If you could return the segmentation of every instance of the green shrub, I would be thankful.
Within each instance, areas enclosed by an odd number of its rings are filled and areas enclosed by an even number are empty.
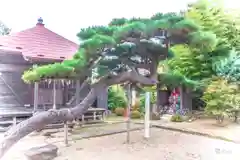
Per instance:
[[[109,87],[108,92],[108,109],[114,112],[117,107],[125,108],[127,105],[127,98],[125,94],[125,92],[123,88],[123,87],[115,85],[116,86],[113,86]]]
[[[181,115],[177,114],[173,115],[172,114],[171,121],[174,122],[183,122],[183,117]]]
[[[117,107],[115,110],[115,114],[118,116],[124,116],[125,110],[125,109],[121,107]]]
[[[138,98],[136,98],[135,104],[131,106],[131,110],[134,111],[140,111],[140,99]]]
[[[139,100],[140,98],[140,110],[143,114],[145,110],[145,93],[143,94],[141,94]],[[156,103],[157,93],[158,92],[150,92],[150,104],[155,104]]]
[[[131,112],[131,118],[133,119],[137,119],[141,118],[141,113],[139,111],[135,110]]]
[[[202,98],[206,104],[205,111],[208,115],[215,115],[218,123],[222,123],[224,119],[224,117],[229,115],[229,112],[227,111],[234,109],[238,109],[238,106],[240,106],[240,94],[239,90],[238,85],[234,84],[235,83],[230,83],[226,80],[219,78],[215,78],[217,79],[213,79],[206,89],[204,93]]]

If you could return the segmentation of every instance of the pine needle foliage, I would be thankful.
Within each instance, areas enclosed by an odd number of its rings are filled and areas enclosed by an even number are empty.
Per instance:
[[[81,75],[85,75],[87,70],[91,69],[92,64],[100,57],[102,57],[95,67],[97,67],[100,75],[111,72],[118,73],[127,70],[132,67],[134,67],[138,64],[144,64],[151,63],[152,57],[164,57],[163,59],[167,58],[168,54],[168,50],[165,44],[167,39],[171,40],[172,45],[179,44],[192,44],[197,46],[204,45],[204,48],[214,48],[216,42],[212,33],[202,33],[201,27],[190,20],[173,13],[163,14],[159,13],[148,19],[137,18],[127,19],[124,18],[114,19],[110,22],[108,26],[94,26],[83,29],[78,33],[78,37],[82,40],[79,51],[69,60],[65,60],[61,63],[56,63],[48,65],[40,66],[36,68],[32,68],[23,74],[22,79],[27,83],[38,81],[51,78],[53,79],[60,78],[58,79],[67,78],[77,78]],[[161,38],[162,31],[166,31],[165,39]],[[143,48],[140,51],[139,48]],[[207,43],[203,42],[207,41]]]
[[[240,55],[239,53],[235,51],[231,51],[230,55],[227,57],[218,61],[217,60],[213,66],[214,71],[215,71],[218,76],[223,78],[227,80],[229,82],[235,82],[235,83],[240,81]]]
[[[167,72],[169,73],[163,73],[159,74],[158,79],[159,79],[159,83],[163,86],[167,86],[166,87],[171,89],[176,88],[180,86],[182,86],[182,87],[194,90],[199,88],[203,86],[202,85],[199,81],[194,81],[187,78],[183,75],[180,73],[174,72],[176,73],[172,72]]]

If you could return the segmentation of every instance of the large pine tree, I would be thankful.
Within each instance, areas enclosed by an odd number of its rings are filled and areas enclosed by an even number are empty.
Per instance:
[[[29,82],[40,81],[41,79],[60,78],[65,78],[79,79],[83,81],[89,77],[92,69],[97,67],[100,75],[98,81],[91,86],[91,90],[84,100],[73,108],[56,110],[51,110],[37,114],[25,121],[10,129],[6,134],[1,146],[1,157],[14,144],[22,138],[35,130],[43,128],[46,125],[55,121],[71,121],[79,117],[86,112],[89,107],[93,102],[98,94],[104,89],[112,85],[129,82],[139,85],[155,85],[158,81],[157,69],[159,61],[166,59],[169,55],[169,45],[173,46],[179,44],[184,44],[192,46],[200,46],[203,48],[214,48],[216,44],[215,35],[209,32],[204,32],[201,27],[190,20],[172,13],[168,14],[157,14],[148,19],[135,18],[131,19],[115,19],[110,22],[108,26],[95,26],[83,29],[78,35],[83,41],[78,53],[70,60],[66,60],[61,63],[57,63],[50,65],[42,66],[38,68],[29,70],[24,73],[23,78],[25,82]],[[145,69],[147,74],[143,75],[138,69]]]

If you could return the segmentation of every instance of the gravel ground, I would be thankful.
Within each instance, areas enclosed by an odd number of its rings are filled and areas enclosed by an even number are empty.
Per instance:
[[[86,127],[83,128],[79,127],[72,130],[74,131],[69,132],[69,140],[74,140],[72,141],[78,140],[84,137],[84,138],[93,136],[102,135],[109,133],[116,133],[126,131],[126,123],[116,123],[112,124],[105,125]],[[55,142],[59,140],[59,137],[62,142],[62,140],[64,136],[64,132],[59,132],[55,134],[52,134],[52,138],[47,140],[50,142]],[[143,124],[137,124],[131,123],[130,128],[133,129],[140,129],[144,127]],[[62,139],[61,138],[62,136]]]
[[[81,140],[74,143],[69,147],[65,148],[65,147],[60,148],[60,156],[55,160],[75,160],[79,159],[84,160],[123,160],[121,159],[128,160],[226,160],[240,160],[240,145],[235,144],[223,141],[192,135],[158,129],[153,128],[151,131],[151,137],[148,141],[143,139],[143,131],[135,131],[131,133],[131,144],[125,144],[126,134],[124,133],[115,135],[96,138]]]
[[[124,143],[126,139],[126,133],[118,134],[95,138],[71,141],[69,147],[63,147],[63,140],[62,136],[51,138],[46,140],[44,137],[40,136],[27,137],[22,140],[9,151],[3,160],[25,160],[23,153],[25,149],[48,142],[58,145],[59,149],[59,157],[53,160],[79,160],[77,159],[86,160],[135,160],[240,160],[240,145],[235,144],[219,140],[193,135],[153,128],[151,130],[151,137],[148,141],[143,139],[144,130],[131,132],[131,144]],[[113,129],[109,125],[107,130],[114,129],[118,128],[119,129],[125,125],[118,124],[120,125],[112,125]],[[94,132],[98,130],[106,129],[105,127],[101,128],[91,130]],[[86,133],[86,130],[82,131]]]

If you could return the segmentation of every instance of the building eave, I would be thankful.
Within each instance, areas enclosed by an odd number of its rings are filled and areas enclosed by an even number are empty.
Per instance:
[[[64,60],[62,59],[55,59],[43,57],[38,57],[24,56],[25,58],[23,59],[25,59],[31,63],[48,63],[61,62]]]
[[[0,46],[0,53],[9,54],[17,54],[21,55],[22,54],[22,50],[20,49],[11,48],[3,46]]]

